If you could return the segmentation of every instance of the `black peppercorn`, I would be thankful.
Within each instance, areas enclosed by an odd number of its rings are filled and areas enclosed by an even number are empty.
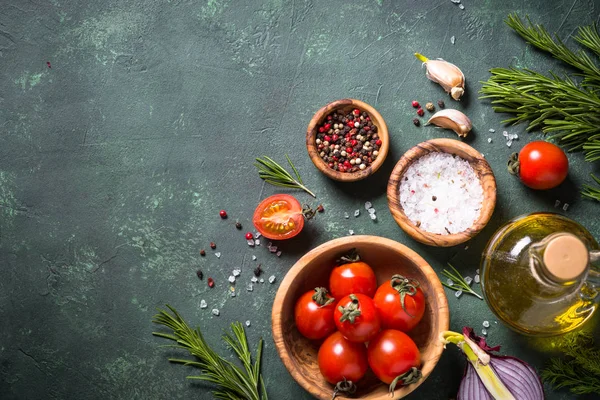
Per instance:
[[[413,124],[416,126],[420,126],[420,120],[418,118],[414,118],[413,120]]]
[[[444,108],[445,106],[445,104],[443,100],[438,100],[438,102],[437,103],[440,108]]]

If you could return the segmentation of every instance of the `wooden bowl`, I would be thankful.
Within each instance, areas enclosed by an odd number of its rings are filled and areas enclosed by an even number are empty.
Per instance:
[[[406,152],[397,163],[392,172],[389,180],[387,189],[388,205],[395,220],[403,230],[416,240],[427,245],[446,247],[457,245],[470,239],[480,232],[490,219],[496,205],[496,183],[492,169],[481,153],[470,146],[458,140],[452,139],[434,139],[419,144]],[[483,188],[483,203],[479,217],[470,228],[460,233],[444,235],[428,232],[419,228],[405,216],[400,200],[399,187],[402,177],[409,166],[420,157],[432,152],[444,152],[457,155],[469,162],[479,179]]]
[[[362,259],[374,269],[379,284],[384,283],[397,273],[419,280],[426,299],[426,310],[423,318],[417,326],[409,333],[419,348],[421,353],[423,378],[414,384],[397,388],[394,392],[393,399],[402,398],[417,388],[433,370],[441,355],[443,346],[439,339],[440,333],[449,329],[449,311],[446,297],[439,279],[428,263],[414,251],[399,243],[389,239],[375,236],[349,236],[329,241],[314,249],[301,258],[288,272],[282,282],[275,297],[272,313],[272,328],[275,345],[284,364],[292,376],[304,389],[317,398],[323,400],[331,400],[333,388],[322,376],[319,370],[317,359],[318,348],[323,341],[314,341],[304,338],[298,331],[295,325],[294,310],[295,303],[300,296],[318,286],[328,286],[329,276],[337,258],[356,248]],[[358,389],[351,399],[374,400],[390,400],[388,386],[377,379],[371,371],[357,383]],[[349,399],[340,395],[337,399]]]
[[[308,126],[306,136],[306,144],[309,155],[315,166],[324,174],[330,178],[339,181],[349,182],[361,180],[369,176],[379,169],[385,160],[389,147],[389,136],[387,126],[382,116],[371,106],[359,100],[353,99],[341,99],[327,104],[315,113]],[[346,113],[356,108],[368,113],[374,125],[377,126],[379,137],[382,141],[377,158],[372,164],[365,169],[349,173],[336,171],[330,168],[324,160],[320,157],[316,142],[317,128],[332,111],[336,110],[340,110]]]

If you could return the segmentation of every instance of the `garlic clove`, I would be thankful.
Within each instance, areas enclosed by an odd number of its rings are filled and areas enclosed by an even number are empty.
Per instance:
[[[431,124],[447,129],[450,129],[457,133],[459,137],[466,137],[472,128],[471,120],[463,113],[454,109],[443,109],[434,114],[427,122],[426,125]]]
[[[415,55],[425,65],[427,78],[441,85],[446,92],[450,94],[453,99],[459,100],[464,93],[465,83],[465,78],[463,73],[457,66],[442,59],[432,60],[416,52]]]

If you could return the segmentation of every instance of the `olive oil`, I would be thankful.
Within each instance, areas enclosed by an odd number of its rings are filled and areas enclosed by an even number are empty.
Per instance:
[[[577,223],[560,215],[549,213],[536,213],[515,218],[497,231],[489,242],[483,254],[481,269],[481,280],[484,296],[492,311],[510,327],[518,332],[530,335],[543,336],[562,334],[578,328],[590,318],[598,306],[597,301],[600,297],[595,286],[600,285],[600,269],[592,264],[598,260],[598,244],[586,229]]]

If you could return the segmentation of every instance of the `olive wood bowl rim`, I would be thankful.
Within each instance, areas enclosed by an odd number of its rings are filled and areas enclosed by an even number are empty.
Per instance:
[[[414,239],[422,243],[433,246],[444,247],[454,246],[465,242],[477,235],[486,225],[489,221],[495,208],[497,187],[494,175],[490,165],[480,152],[467,144],[455,139],[439,138],[419,143],[404,153],[393,169],[389,179],[387,188],[388,206],[394,219],[401,228]],[[402,177],[409,166],[419,158],[432,152],[443,152],[457,155],[469,162],[477,175],[483,188],[483,198],[482,207],[479,217],[469,229],[459,233],[444,235],[428,232],[419,228],[405,215],[400,202],[399,187]],[[468,155],[468,159],[463,156]]]
[[[385,121],[379,112],[372,106],[360,100],[348,98],[333,101],[320,108],[313,116],[307,128],[306,135],[306,145],[309,156],[316,168],[325,175],[334,180],[345,182],[352,182],[364,179],[376,172],[384,162],[389,150],[389,133]],[[378,129],[377,133],[382,141],[377,158],[372,164],[363,170],[350,173],[336,171],[331,169],[319,155],[315,141],[316,137],[317,127],[330,112],[336,109],[354,107],[367,112]]]
[[[375,244],[385,247],[394,252],[400,252],[418,268],[426,278],[432,289],[437,308],[432,310],[440,331],[435,337],[437,339],[439,334],[449,329],[450,319],[448,302],[441,281],[429,263],[415,251],[403,244],[391,239],[370,235],[356,235],[343,237],[327,241],[308,252],[295,263],[286,274],[277,291],[273,304],[271,318],[273,340],[278,354],[284,365],[294,380],[308,392],[316,398],[326,400],[331,399],[331,392],[324,392],[310,383],[298,370],[287,348],[284,334],[283,319],[283,306],[298,275],[304,267],[318,257],[329,252],[336,251],[351,244],[363,244],[370,245]],[[422,368],[422,378],[414,384],[397,388],[393,393],[393,399],[402,398],[411,393],[419,387],[433,371],[443,353],[444,345],[440,339],[433,343],[433,350],[428,353],[427,363]],[[369,396],[369,400],[387,400],[391,398],[387,390],[383,395],[375,397]],[[360,400],[357,396],[351,399]],[[347,397],[338,397],[343,400]]]

